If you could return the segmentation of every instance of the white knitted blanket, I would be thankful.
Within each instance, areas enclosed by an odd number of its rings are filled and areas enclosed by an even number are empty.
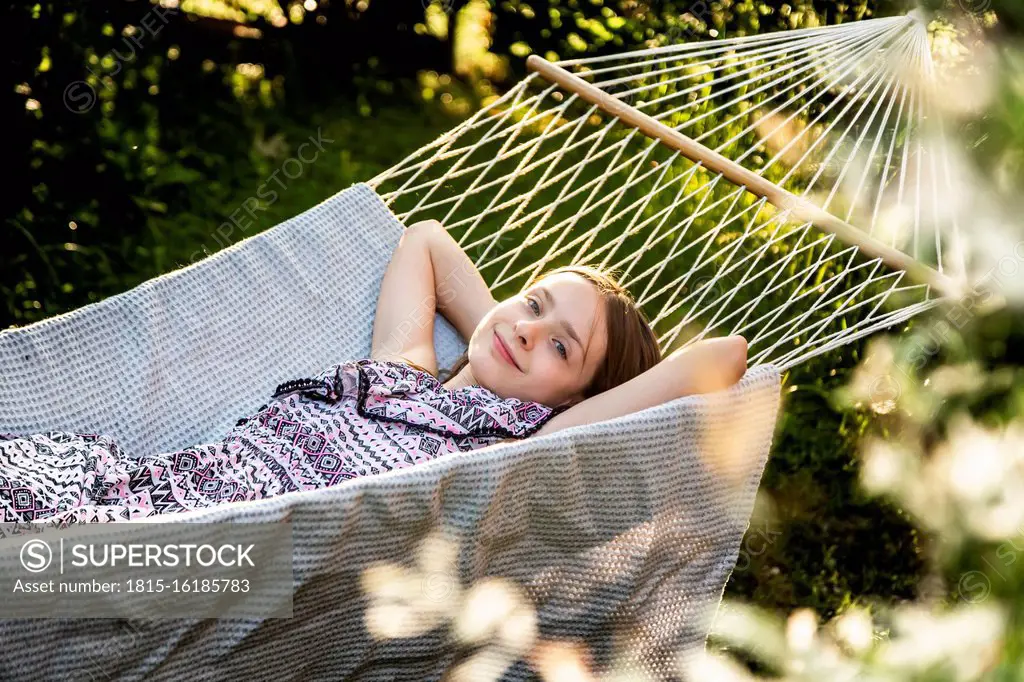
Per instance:
[[[542,638],[584,642],[602,670],[623,656],[657,680],[678,670],[677,653],[685,658],[699,651],[740,547],[769,447],[778,410],[780,378],[773,366],[759,366],[728,392],[682,399],[614,420],[463,454],[330,488],[182,515],[173,522],[291,520],[294,546],[294,618],[257,621],[143,620],[0,620],[0,679],[60,680],[76,670],[84,679],[337,680],[437,680],[458,656],[441,627],[419,636],[375,642],[363,623],[368,601],[359,581],[364,569],[381,560],[409,566],[415,548],[431,529],[445,529],[459,541],[453,579],[465,585],[487,576],[504,576],[521,585],[535,607]],[[338,361],[368,356],[379,283],[403,228],[373,190],[360,183],[295,218],[198,263],[96,304],[29,327],[0,333],[0,432],[28,433],[53,429],[113,434],[129,452],[161,452],[218,438],[233,422],[257,408],[281,381],[312,374]],[[441,366],[456,358],[463,345],[450,326],[439,317],[435,332]],[[530,679],[530,667],[522,661],[507,670],[502,679]]]

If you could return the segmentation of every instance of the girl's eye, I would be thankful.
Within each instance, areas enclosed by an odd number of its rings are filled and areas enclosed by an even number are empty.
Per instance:
[[[541,311],[539,304],[533,297],[527,297],[527,303],[531,308],[535,315],[539,316]],[[554,343],[557,351],[563,359],[567,359],[567,350],[561,342],[555,340]]]

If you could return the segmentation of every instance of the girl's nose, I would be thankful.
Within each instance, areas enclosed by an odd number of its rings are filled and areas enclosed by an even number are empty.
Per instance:
[[[537,328],[537,322],[533,320],[519,320],[514,327],[514,334],[516,342],[523,348],[528,350],[532,348],[535,340]]]

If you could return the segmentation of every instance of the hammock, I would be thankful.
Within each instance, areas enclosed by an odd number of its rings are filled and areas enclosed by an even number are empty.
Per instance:
[[[700,652],[748,522],[777,414],[781,370],[908,318],[961,291],[963,271],[955,219],[938,210],[949,176],[942,146],[926,133],[931,98],[919,77],[930,75],[926,32],[918,19],[901,17],[840,26],[668,47],[549,64],[531,57],[534,74],[456,128],[366,184],[355,185],[290,221],[182,270],[63,316],[0,334],[0,430],[22,433],[59,429],[113,434],[129,452],[159,452],[218,438],[238,417],[252,412],[280,381],[368,354],[378,286],[405,222],[437,217],[456,235],[501,299],[537,271],[580,260],[616,266],[652,320],[665,351],[715,333],[743,333],[751,348],[751,367],[738,385],[720,393],[681,399],[621,418],[467,453],[326,489],[181,515],[168,522],[291,520],[294,536],[295,618],[288,620],[11,620],[0,622],[0,670],[13,676],[47,660],[55,674],[88,663],[111,679],[177,678],[201,668],[215,678],[438,679],[456,658],[440,630],[376,643],[364,624],[369,597],[359,590],[359,576],[376,561],[407,565],[417,543],[439,528],[457,539],[459,582],[504,575],[523,586],[536,610],[541,637],[584,642],[601,670],[617,665],[661,678],[675,674]],[[450,363],[465,346],[440,316],[434,329],[440,367]],[[0,540],[0,573],[19,571],[18,542]],[[130,624],[133,645],[98,662],[89,657],[122,638]],[[520,660],[502,679],[527,679],[530,669]]]

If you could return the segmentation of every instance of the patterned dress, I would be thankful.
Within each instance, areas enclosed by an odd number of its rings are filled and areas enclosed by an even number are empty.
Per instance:
[[[287,382],[279,387],[268,404],[251,417],[239,421],[220,442],[189,447],[175,453],[128,456],[111,437],[57,432],[26,436],[0,436],[0,507],[5,523],[42,521],[56,525],[127,520],[336,485],[349,479],[404,468],[453,452],[469,451],[504,440],[525,438],[536,431],[558,411],[538,403],[502,398],[479,385],[449,390],[429,373],[398,362],[361,360],[336,365],[312,378]]]

